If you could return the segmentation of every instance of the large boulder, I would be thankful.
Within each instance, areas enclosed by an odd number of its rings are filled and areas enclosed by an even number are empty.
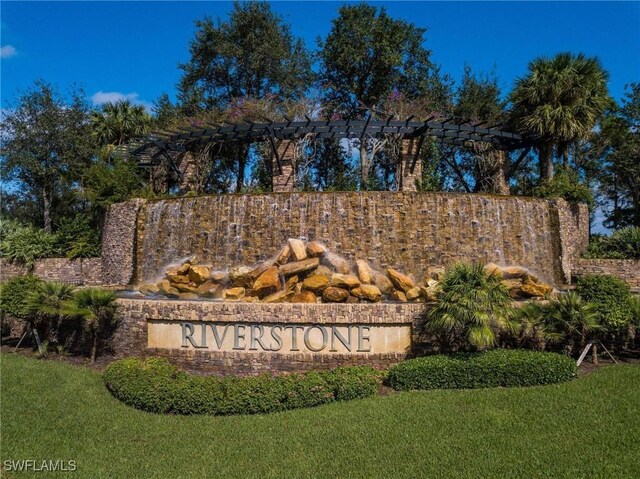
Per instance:
[[[194,300],[199,298],[197,294],[191,292],[187,292],[185,293],[180,293],[179,295],[179,299],[184,300]]]
[[[351,272],[351,269],[348,261],[345,259],[331,252],[327,252],[323,257],[323,263],[335,271],[342,274],[347,274]]]
[[[419,299],[421,295],[421,292],[419,287],[415,287],[406,291],[406,297],[408,301],[414,301]]]
[[[219,284],[213,283],[210,279],[197,287],[196,292],[199,296],[206,298],[220,299],[224,290],[224,286]]]
[[[291,257],[291,249],[288,243],[281,249],[281,250],[277,256],[276,257],[275,261],[278,265],[282,265],[287,263]]]
[[[229,272],[229,278],[235,287],[245,287],[251,285],[251,280],[250,275],[253,270],[252,268],[245,266],[236,266],[238,267],[231,268]]]
[[[278,303],[286,301],[288,297],[293,296],[293,292],[285,290],[281,290],[269,295],[262,299],[262,302],[267,303]]]
[[[241,299],[245,297],[245,288],[243,287],[232,287],[234,288],[225,289],[223,294],[223,298],[229,300],[237,300]]]
[[[168,272],[166,276],[168,280],[172,283],[177,284],[187,284],[191,281],[187,275],[177,274],[173,274],[173,272]]]
[[[303,284],[303,289],[309,290],[315,292],[322,291],[330,285],[330,280],[328,276],[320,274],[314,274],[304,279]]]
[[[402,302],[407,302],[407,298],[405,293],[402,291],[397,290],[393,290],[391,294],[391,296],[392,300]]]
[[[375,271],[373,276],[374,280],[374,285],[384,294],[390,294],[393,290],[393,285],[387,276],[382,273]]]
[[[294,259],[297,261],[301,261],[307,258],[307,254],[305,245],[303,241],[298,239],[291,238],[287,241]]]
[[[155,295],[160,293],[160,290],[158,286],[153,284],[143,284],[138,288],[141,293],[147,295]]]
[[[365,284],[374,284],[374,275],[373,271],[366,260],[358,259],[360,260],[356,260],[356,265],[358,276],[361,282]]]
[[[388,275],[395,287],[401,290],[405,293],[416,286],[414,280],[410,277],[392,268],[388,268],[387,271]]]
[[[316,303],[317,299],[314,293],[310,291],[302,291],[302,292],[295,294],[287,299],[291,303]]]
[[[354,288],[351,292],[352,295],[358,298],[367,300],[368,301],[376,302],[381,301],[382,297],[381,291],[375,285],[367,284],[362,284],[358,287]]]
[[[273,293],[280,289],[280,279],[277,266],[271,266],[264,271],[256,280],[253,285],[253,291],[261,298]]]
[[[529,272],[524,268],[517,266],[511,266],[507,267],[501,267],[502,276],[506,279],[526,278]]]
[[[336,273],[331,276],[331,286],[347,289],[351,289],[356,287],[360,285],[360,280],[356,276],[349,274],[344,274]]]
[[[521,286],[521,291],[525,296],[534,297],[543,297],[552,293],[553,289],[550,285],[541,282],[535,283],[527,279]]]
[[[323,255],[327,250],[325,246],[320,243],[314,241],[309,243],[308,243],[306,248],[307,250],[308,255],[312,257],[319,257]]]
[[[345,289],[332,286],[328,286],[323,292],[322,296],[325,301],[330,302],[342,302],[346,301],[349,296],[349,291]]]
[[[179,292],[184,293],[192,293],[196,294],[197,288],[193,283],[188,284],[178,283],[172,283],[172,286],[176,288]]]
[[[228,279],[228,273],[223,271],[215,271],[211,272],[210,277],[211,281],[215,283],[222,283],[227,281]]]
[[[157,284],[159,291],[164,295],[171,298],[178,298],[180,292],[174,287],[171,284],[168,279],[164,279]]]
[[[310,258],[303,260],[285,264],[279,267],[279,273],[284,276],[288,276],[296,274],[303,273],[310,271],[318,267],[320,262],[319,258]]]
[[[189,270],[188,273],[189,280],[199,285],[203,283],[209,279],[211,274],[211,271],[209,267],[200,265],[192,265]]]
[[[495,276],[499,278],[503,278],[503,274],[501,268],[497,264],[493,263],[489,263],[484,266],[484,270],[488,277],[489,276]]]

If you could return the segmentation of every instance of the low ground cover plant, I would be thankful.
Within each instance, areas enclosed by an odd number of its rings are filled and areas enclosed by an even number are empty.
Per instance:
[[[223,415],[268,413],[306,407],[311,407],[332,402],[368,397],[376,394],[381,374],[370,367],[345,367],[327,371],[277,376],[266,375],[251,377],[219,377],[190,375],[180,370],[165,358],[128,358],[112,362],[104,373],[105,384],[116,398],[135,408],[154,413]]]
[[[529,386],[559,383],[576,377],[576,364],[571,358],[555,353],[520,350],[497,349],[478,353],[459,353],[451,355],[436,355],[407,360],[392,367],[388,372],[387,383],[396,390],[435,389],[473,389],[477,388]]]

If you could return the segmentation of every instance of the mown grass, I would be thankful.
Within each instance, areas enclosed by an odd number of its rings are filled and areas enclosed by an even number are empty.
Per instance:
[[[308,409],[260,416],[210,417],[159,416],[130,409],[109,395],[99,374],[86,368],[4,354],[1,358],[1,459],[76,459],[79,468],[67,478],[209,478],[213,477],[264,478],[276,477],[299,478],[405,477],[452,478],[508,477],[625,478],[640,477],[640,366],[610,367],[566,384],[528,388],[420,392],[406,392]],[[60,477],[53,473],[11,473],[11,477]]]

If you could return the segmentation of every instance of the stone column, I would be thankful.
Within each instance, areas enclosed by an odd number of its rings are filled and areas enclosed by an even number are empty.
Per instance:
[[[272,192],[290,192],[294,191],[295,185],[295,177],[293,165],[294,155],[294,144],[292,140],[282,140],[277,148],[279,158],[282,171],[280,172],[278,168],[278,162],[274,154],[272,157]]]
[[[416,153],[419,147],[420,142],[418,138],[403,139],[400,156],[397,169],[398,181],[398,187],[399,191],[417,191],[416,180],[422,179],[422,162],[420,157],[416,158]]]

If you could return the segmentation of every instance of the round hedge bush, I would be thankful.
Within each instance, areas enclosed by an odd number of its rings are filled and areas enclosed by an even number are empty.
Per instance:
[[[380,373],[369,367],[345,367],[328,371],[278,376],[263,375],[254,377],[219,377],[191,375],[181,371],[165,358],[127,358],[110,363],[104,374],[105,385],[116,398],[135,408],[156,413],[226,415],[267,413],[314,406],[336,401],[367,397],[377,393]]]
[[[476,388],[530,386],[556,383],[569,380],[576,376],[576,363],[570,358],[559,354],[533,351],[498,349],[479,353],[461,353],[448,356],[442,355],[429,356],[408,360],[398,364],[390,369],[387,380],[390,386],[397,390],[436,389],[469,389]]]
[[[594,303],[598,312],[601,317],[601,324],[610,331],[613,331],[627,327],[632,318],[631,302],[631,294],[629,285],[617,277],[606,275],[591,274],[580,277],[577,282],[576,289],[577,294],[586,301]]]

